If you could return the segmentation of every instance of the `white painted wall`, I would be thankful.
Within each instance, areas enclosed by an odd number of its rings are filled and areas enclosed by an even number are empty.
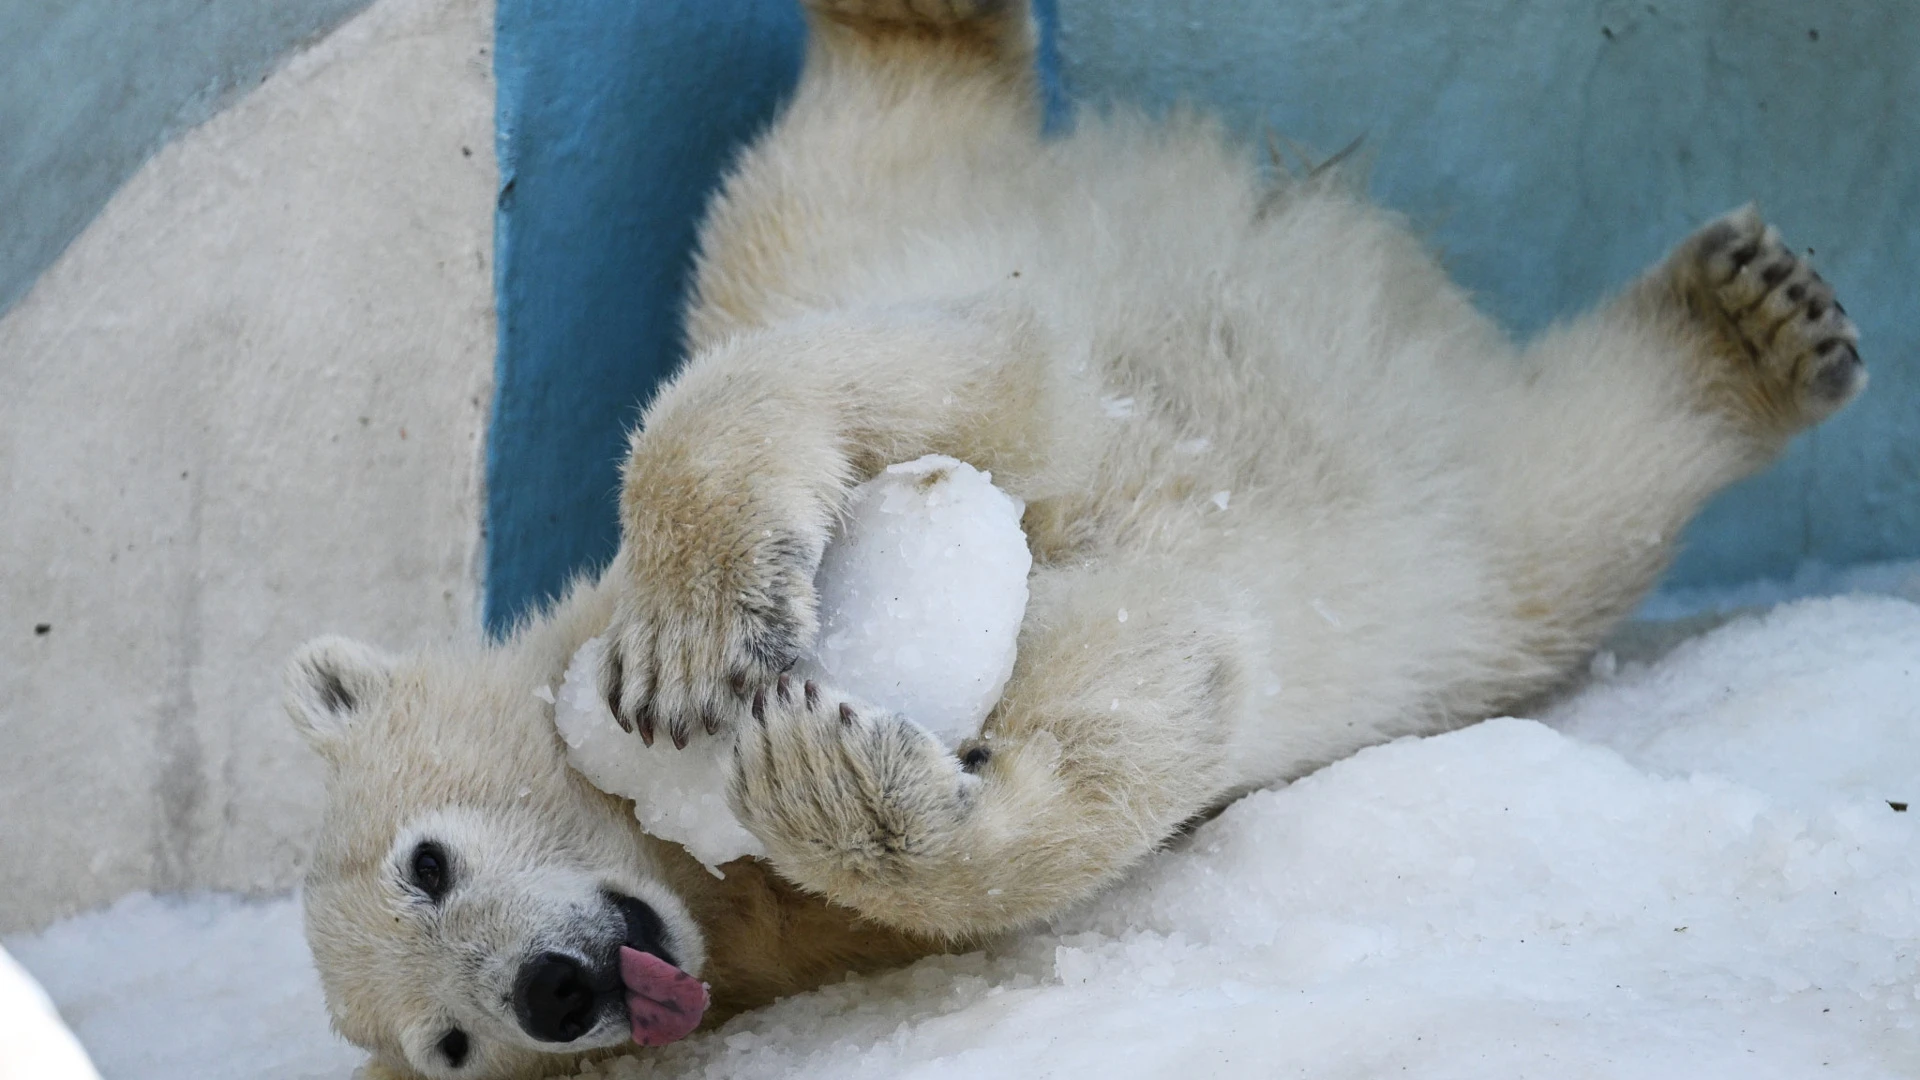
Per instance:
[[[220,115],[160,151],[0,324],[0,933],[18,931],[138,888],[281,889],[296,881],[319,806],[319,777],[277,706],[279,665],[300,639],[331,629],[399,646],[471,632],[476,618],[480,462],[495,343],[491,240],[495,186],[490,0],[381,0]]]

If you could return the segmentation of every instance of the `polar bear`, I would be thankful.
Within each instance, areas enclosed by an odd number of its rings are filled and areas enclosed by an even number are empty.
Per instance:
[[[1792,434],[1832,414],[1865,384],[1853,328],[1830,288],[1749,208],[1710,223],[1594,312],[1517,347],[1476,310],[1402,224],[1329,176],[1271,177],[1206,120],[1081,117],[1070,135],[1040,139],[1030,12],[1016,0],[809,0],[810,56],[785,114],[734,166],[704,225],[688,322],[688,363],[647,408],[623,472],[621,550],[610,568],[498,642],[398,658],[336,637],[310,642],[289,666],[288,711],[328,764],[328,807],[305,892],[309,936],[337,1028],[396,1076],[492,1078],[541,1075],[814,985],[1030,924],[1090,896],[1194,820],[1236,797],[1396,736],[1436,732],[1515,708],[1556,686],[1648,589],[1702,500],[1772,459]],[[814,569],[849,488],[888,464],[935,452],[977,464],[1022,500],[1034,567],[1016,671],[979,737],[951,750],[905,719],[786,674],[816,632]],[[536,686],[554,682],[579,644],[609,634],[604,694],[635,739],[733,741],[732,805],[770,854],[712,876],[570,770]]]

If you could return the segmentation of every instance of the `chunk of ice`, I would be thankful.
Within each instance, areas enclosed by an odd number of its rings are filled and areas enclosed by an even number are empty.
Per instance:
[[[724,799],[732,753],[731,742],[721,738],[696,738],[684,750],[674,748],[668,739],[657,739],[652,747],[618,726],[597,685],[605,644],[604,638],[592,638],[574,654],[563,679],[554,713],[555,723],[568,748],[568,763],[599,789],[633,802],[635,815],[648,834],[680,844],[710,869],[739,857],[764,855],[764,848],[736,819]]]

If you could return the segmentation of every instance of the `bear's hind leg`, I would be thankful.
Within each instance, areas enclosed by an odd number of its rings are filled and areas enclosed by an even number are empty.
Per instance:
[[[1488,537],[1511,593],[1505,600],[1512,646],[1482,696],[1486,709],[1506,707],[1553,684],[1639,602],[1669,561],[1677,535],[1709,496],[1771,462],[1792,435],[1829,417],[1865,384],[1854,328],[1828,286],[1748,207],[1702,227],[1616,301],[1571,325],[1549,333],[1527,351],[1525,372],[1491,403],[1481,430],[1490,479]]]
[[[950,62],[980,65],[1015,84],[1030,88],[1032,55],[1036,43],[1031,15],[1026,0],[803,0],[817,43],[836,57],[867,50],[886,52],[933,51],[952,58]]]
[[[1010,181],[1038,150],[1041,115],[1031,15],[1024,1],[808,0],[810,43],[800,83],[780,119],[737,161],[702,225],[688,331],[694,349],[813,309],[870,302],[876,274],[892,288],[903,280],[931,284],[918,267],[897,264],[904,237],[936,238],[954,224],[993,217]]]
[[[1652,309],[1664,307],[1706,332],[1695,358],[1701,391],[1707,402],[1735,419],[1765,452],[1776,450],[1788,437],[1827,418],[1863,389],[1867,377],[1856,348],[1857,332],[1828,283],[1785,246],[1778,233],[1749,206],[1712,223],[1685,242],[1660,270],[1639,286],[1640,302]]]

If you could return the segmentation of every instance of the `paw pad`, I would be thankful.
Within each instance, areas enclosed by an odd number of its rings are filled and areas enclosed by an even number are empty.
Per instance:
[[[1783,242],[1779,234],[1749,206],[1708,225],[1681,249],[1674,271],[1688,308],[1710,325],[1739,369],[1734,400],[1752,412],[1756,404],[1766,427],[1793,432],[1825,418],[1859,392],[1867,378],[1856,346],[1857,333],[1829,284]]]

